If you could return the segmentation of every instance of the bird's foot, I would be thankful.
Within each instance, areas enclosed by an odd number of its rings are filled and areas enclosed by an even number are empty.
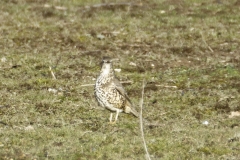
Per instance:
[[[116,121],[109,121],[108,124],[113,125],[117,124],[116,123]]]

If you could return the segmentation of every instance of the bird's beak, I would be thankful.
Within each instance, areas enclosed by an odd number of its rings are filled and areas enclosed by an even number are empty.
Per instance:
[[[120,61],[120,59],[118,58],[115,58],[111,59],[111,62]]]

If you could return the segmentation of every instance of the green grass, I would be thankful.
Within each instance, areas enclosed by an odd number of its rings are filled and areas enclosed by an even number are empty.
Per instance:
[[[240,47],[239,23],[240,19],[238,2],[213,1],[205,2],[199,0],[185,1],[157,1],[142,1],[142,7],[123,7],[117,6],[105,8],[86,8],[102,1],[63,0],[57,1],[6,0],[0,2],[0,73],[0,159],[139,159],[146,159],[139,130],[139,120],[130,115],[120,113],[119,120],[116,125],[108,125],[108,120],[110,112],[99,107],[95,99],[92,86],[81,86],[85,84],[94,84],[100,69],[100,61],[103,56],[109,56],[121,59],[113,67],[122,69],[120,73],[116,73],[120,80],[133,82],[124,85],[132,101],[138,108],[143,78],[147,83],[145,89],[143,110],[145,138],[150,155],[152,159],[240,159],[240,145],[239,116],[228,118],[232,111],[240,112],[240,62],[239,53]],[[53,80],[49,67],[51,67],[57,79]],[[204,125],[203,121],[208,121],[209,125]]]

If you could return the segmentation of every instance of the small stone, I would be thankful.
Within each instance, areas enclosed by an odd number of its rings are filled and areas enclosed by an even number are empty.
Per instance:
[[[34,130],[34,127],[30,125],[24,128],[26,130],[24,131],[29,131]]]
[[[136,63],[132,62],[130,62],[129,65],[133,66],[137,66]]]
[[[51,88],[49,88],[48,91],[55,94],[59,91],[58,90]]]
[[[8,60],[4,57],[2,57],[1,59],[1,63],[2,61],[3,63],[7,61]]]
[[[121,72],[121,69],[114,69],[114,71],[119,72]]]
[[[204,125],[208,125],[210,123],[207,121],[203,121],[202,124]]]
[[[99,34],[98,33],[97,38],[101,40],[105,38],[105,36],[101,34]]]

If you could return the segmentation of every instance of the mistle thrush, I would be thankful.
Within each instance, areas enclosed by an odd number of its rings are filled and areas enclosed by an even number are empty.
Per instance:
[[[137,111],[134,108],[127,94],[122,85],[116,77],[112,66],[112,62],[117,59],[112,59],[108,57],[104,57],[102,61],[102,67],[99,75],[96,81],[95,88],[95,95],[97,100],[102,107],[106,108],[111,111],[115,111],[116,113],[115,120],[116,121],[112,122],[112,114],[111,112],[110,119],[110,123],[114,123],[117,121],[119,113],[123,111],[126,113],[131,113],[135,116],[138,117],[139,115]]]

